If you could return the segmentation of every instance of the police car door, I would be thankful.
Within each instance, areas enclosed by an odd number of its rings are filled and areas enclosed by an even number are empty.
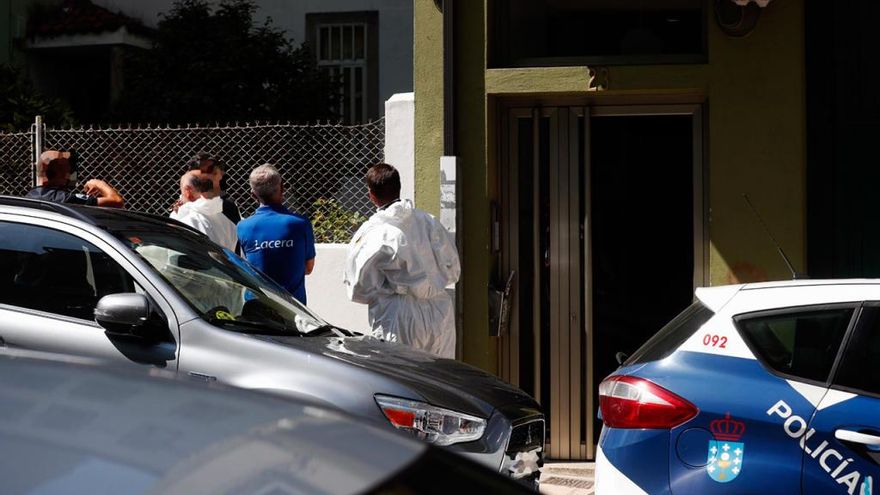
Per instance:
[[[835,359],[860,304],[841,304],[805,306],[744,313],[733,317],[737,332],[733,334],[722,324],[709,323],[691,337],[693,342],[713,350],[713,335],[724,335],[725,352],[732,352],[741,336],[747,349],[738,353],[751,353],[755,359],[733,358],[714,351],[709,360],[701,353],[683,353],[677,364],[687,367],[692,362],[695,373],[687,376],[689,388],[671,386],[700,409],[699,416],[685,425],[689,429],[680,433],[673,431],[673,460],[671,473],[672,492],[676,494],[800,494],[802,475],[802,454],[796,430],[805,429],[815,410],[815,403],[825,395]]]
[[[838,361],[830,389],[820,402],[801,443],[804,451],[803,478],[803,493],[807,495],[847,494],[852,495],[872,495],[880,478],[880,303],[864,304],[855,328],[846,343],[844,352]]]

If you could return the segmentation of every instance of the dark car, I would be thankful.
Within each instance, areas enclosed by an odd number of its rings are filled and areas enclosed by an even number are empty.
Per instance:
[[[513,477],[537,478],[544,438],[544,418],[534,398],[475,367],[332,327],[233,253],[210,242],[207,237],[169,219],[123,210],[71,206],[0,196],[0,338],[8,347],[75,354],[117,364],[150,365],[203,379],[305,399],[408,432],[431,443],[442,445]]]
[[[0,477],[3,494],[65,495],[79,493],[115,495],[138,494],[352,494],[443,493],[475,489],[482,493],[531,493],[521,485],[472,462],[436,448],[369,425],[348,416],[305,403],[177,378],[176,373],[123,371],[74,362],[62,356],[22,357],[0,352]]]

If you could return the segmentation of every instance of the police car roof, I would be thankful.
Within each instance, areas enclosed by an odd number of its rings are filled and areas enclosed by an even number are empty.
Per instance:
[[[697,299],[713,311],[717,311],[739,291],[788,288],[811,287],[822,286],[826,287],[835,286],[880,285],[880,279],[801,279],[799,280],[784,280],[732,285],[725,285],[697,288],[695,292]]]
[[[844,285],[876,285],[880,284],[880,279],[868,279],[864,278],[860,279],[855,278],[851,279],[807,279],[793,280],[771,281],[746,284],[742,286],[742,290],[751,290],[773,288],[794,287],[817,286]]]

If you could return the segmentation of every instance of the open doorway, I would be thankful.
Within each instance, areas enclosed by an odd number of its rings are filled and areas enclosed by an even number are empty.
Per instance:
[[[693,135],[691,115],[661,115],[657,116],[614,116],[593,118],[591,137],[591,205],[592,299],[595,351],[593,355],[594,376],[599,381],[617,368],[616,352],[631,354],[665,324],[691,303],[693,297],[694,265]],[[601,423],[596,419],[593,442],[597,443]]]
[[[499,338],[501,376],[537,397],[547,415],[548,455],[556,459],[592,459],[600,428],[596,415],[598,382],[616,368],[616,352],[631,353],[692,300],[694,286],[703,284],[705,245],[703,238],[702,135],[699,106],[669,107],[612,107],[543,106],[510,108],[503,113],[500,156],[501,214],[499,279],[516,272],[509,332]]]

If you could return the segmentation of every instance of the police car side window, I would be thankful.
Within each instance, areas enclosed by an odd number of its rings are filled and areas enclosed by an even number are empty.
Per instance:
[[[832,309],[800,310],[787,312],[738,317],[736,322],[742,336],[764,364],[776,371],[793,377],[822,382],[827,380],[839,350],[842,341],[853,315],[854,308],[834,308]]]
[[[107,255],[92,244],[73,235],[44,227],[23,224],[0,222],[0,304],[4,304],[92,321],[94,308],[100,298],[107,294],[135,291],[135,283],[128,273]]]
[[[848,342],[834,379],[833,384],[860,392],[880,395],[880,307],[866,306],[861,313],[856,328]]]

